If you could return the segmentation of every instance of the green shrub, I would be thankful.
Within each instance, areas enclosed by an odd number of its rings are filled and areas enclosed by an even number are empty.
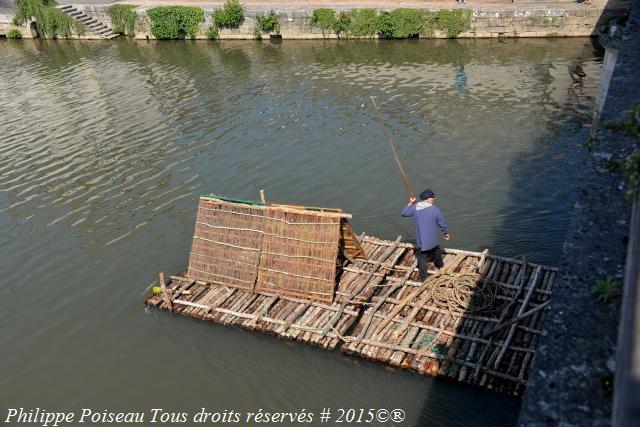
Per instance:
[[[378,20],[378,12],[374,9],[357,9],[350,11],[350,15],[351,21],[348,27],[348,31],[350,35],[358,37],[376,35]]]
[[[352,21],[351,18],[351,11],[341,11],[338,15],[333,9],[325,8],[318,8],[313,11],[310,21],[311,26],[322,30],[323,34],[328,30],[332,30],[335,34],[339,35],[348,31]]]
[[[405,38],[416,37],[420,35],[432,36],[436,28],[445,31],[447,37],[456,37],[461,33],[468,31],[471,27],[471,11],[467,9],[443,10],[433,12],[420,9],[403,8],[395,9],[389,12],[385,11],[379,12],[375,9],[356,9],[336,14],[335,10],[328,8],[319,8],[314,10],[309,21],[312,27],[319,28],[324,32],[331,29],[338,35],[345,34],[357,37],[377,35],[384,38]]]
[[[136,5],[122,4],[115,4],[108,7],[107,11],[112,21],[112,31],[116,34],[133,34],[134,32],[137,15],[135,11]]]
[[[471,28],[471,11],[468,9],[457,9],[453,10],[440,10],[430,15],[433,23],[435,27],[445,31],[448,38],[449,37],[456,37],[460,34],[467,31]]]
[[[334,10],[329,8],[319,8],[314,10],[310,19],[310,23],[312,27],[318,28],[322,30],[323,34],[326,30],[333,29],[337,24],[336,14]]]
[[[22,37],[22,35],[20,31],[16,29],[12,29],[7,32],[7,38],[10,39],[21,39]]]
[[[393,38],[393,25],[391,16],[390,12],[382,11],[378,17],[377,26],[377,32],[380,37],[389,38]]]
[[[85,28],[85,24],[78,21],[73,18],[66,13],[55,7],[56,3],[52,0],[16,0],[16,14],[13,20],[16,23],[21,25],[34,17],[38,33],[50,37],[62,36],[67,37],[71,36],[74,32],[78,35],[84,34]]]
[[[204,21],[204,12],[202,8],[198,7],[176,6],[163,6],[148,9],[147,14],[151,21],[151,33],[158,39],[183,39],[187,37],[194,39],[197,33],[199,24]]]
[[[269,32],[279,33],[280,27],[278,15],[272,10],[266,15],[260,15],[256,16],[257,25],[260,31]]]
[[[84,34],[85,25],[84,24],[76,20],[56,7],[50,6],[42,9],[40,15],[36,17],[36,23],[38,31],[50,37],[62,36],[67,37],[71,36],[74,32],[79,35]]]
[[[42,9],[46,7],[54,6],[56,5],[55,1],[51,0],[16,0],[15,4],[16,6],[16,14],[14,18],[14,25],[21,25],[23,24],[32,17],[37,18],[40,14]]]
[[[390,14],[393,38],[402,38],[415,37],[422,33],[423,27],[423,19],[424,11],[417,9],[400,8],[392,11]]]
[[[219,36],[219,29],[214,24],[207,29],[206,34],[207,39],[212,40],[217,39]]]
[[[244,22],[244,9],[238,0],[228,0],[224,5],[222,9],[215,9],[212,14],[215,25],[222,27],[236,27]]]
[[[333,27],[334,31],[338,36],[347,31],[351,23],[351,17],[349,12],[342,11],[338,15],[335,23]]]

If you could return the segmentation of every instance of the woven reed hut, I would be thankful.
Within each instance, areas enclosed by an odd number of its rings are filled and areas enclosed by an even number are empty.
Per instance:
[[[348,224],[349,215],[339,212],[331,212],[310,208],[277,204],[266,205],[261,203],[213,196],[200,198],[187,275],[188,278],[269,295],[291,296],[329,303],[334,301],[337,256],[352,258],[365,257],[364,252]]]

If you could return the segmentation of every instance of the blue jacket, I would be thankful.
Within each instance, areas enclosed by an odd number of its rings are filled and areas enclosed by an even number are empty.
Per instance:
[[[400,214],[404,217],[413,217],[416,230],[416,242],[418,247],[423,251],[432,249],[438,245],[439,235],[439,229],[444,233],[448,233],[448,227],[441,212],[438,207],[429,204],[425,202],[420,202],[405,207]]]

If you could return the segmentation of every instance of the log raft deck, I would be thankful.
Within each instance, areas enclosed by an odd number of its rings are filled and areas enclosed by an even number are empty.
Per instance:
[[[444,249],[444,268],[424,283],[418,281],[418,272],[412,246],[399,240],[389,241],[363,235],[353,238],[345,244],[362,252],[359,257],[338,257],[331,272],[335,277],[332,300],[324,301],[321,291],[304,298],[300,289],[282,292],[275,287],[267,288],[265,276],[274,282],[274,268],[265,268],[267,275],[263,274],[260,265],[274,263],[260,254],[242,258],[238,252],[226,259],[253,265],[257,270],[254,289],[247,287],[246,272],[236,271],[235,277],[244,277],[240,283],[228,279],[225,283],[212,279],[217,272],[205,274],[209,281],[194,277],[193,269],[204,253],[217,260],[226,258],[200,246],[203,240],[201,225],[219,223],[224,230],[259,230],[272,238],[289,229],[276,230],[267,223],[259,229],[255,224],[240,224],[204,216],[217,208],[229,208],[222,200],[201,198],[188,272],[168,277],[160,274],[161,293],[152,294],[145,299],[145,304],[163,310],[224,325],[231,325],[306,343],[330,350],[339,348],[342,352],[426,375],[442,377],[520,396],[526,386],[543,320],[557,272],[556,268],[490,254],[451,249]],[[237,218],[253,221],[256,208],[266,213],[271,207],[252,206],[241,209],[232,206]],[[244,251],[242,244],[232,245],[226,241],[227,249]],[[289,280],[300,280],[300,272],[282,276]],[[464,278],[479,278],[470,285]],[[211,261],[220,270],[220,261]],[[314,282],[314,290],[323,288]]]

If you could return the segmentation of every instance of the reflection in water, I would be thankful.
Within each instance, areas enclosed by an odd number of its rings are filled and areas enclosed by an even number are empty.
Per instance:
[[[412,237],[412,225],[398,217],[406,195],[367,98],[376,96],[416,191],[432,187],[453,231],[450,246],[518,256],[525,253],[534,261],[554,263],[559,254],[582,165],[583,148],[600,70],[600,55],[586,39],[533,40],[234,42],[64,42],[45,40],[0,43],[0,116],[0,255],[3,277],[0,298],[13,304],[0,312],[0,321],[9,326],[0,337],[5,354],[0,360],[0,402],[63,409],[91,405],[110,408],[237,409],[274,409],[336,407],[405,409],[409,425],[514,425],[519,401],[407,373],[392,373],[369,363],[257,335],[143,311],[139,300],[158,270],[180,271],[186,263],[198,195],[213,192],[254,199],[262,188],[271,200],[338,207],[354,214],[355,229],[386,238]]]

